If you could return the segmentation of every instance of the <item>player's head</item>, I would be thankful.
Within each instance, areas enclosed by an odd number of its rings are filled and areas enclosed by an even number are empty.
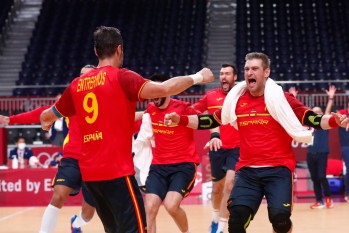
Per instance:
[[[94,69],[96,67],[93,65],[88,64],[86,65],[85,66],[81,68],[80,75],[82,75]]]
[[[96,30],[93,35],[94,39],[94,45],[95,53],[99,60],[102,60],[107,58],[111,58],[115,56],[116,60],[116,66],[118,67],[122,67],[123,59],[123,40],[120,32],[117,28],[113,27],[100,26]]]
[[[223,92],[228,93],[233,86],[235,85],[235,81],[237,80],[237,70],[235,66],[230,64],[222,64],[220,71],[220,81]]]
[[[157,82],[163,82],[169,79],[170,77],[164,74],[156,74],[152,75],[149,79],[152,81]],[[169,99],[169,97],[164,97],[160,98],[156,98],[152,99],[152,100],[157,107],[159,107],[163,106],[167,99]]]
[[[270,60],[266,54],[257,52],[251,52],[253,53],[248,53],[245,58],[244,76],[247,84],[247,87],[250,92],[252,96],[261,96],[265,93],[264,92],[266,81],[270,74]]]

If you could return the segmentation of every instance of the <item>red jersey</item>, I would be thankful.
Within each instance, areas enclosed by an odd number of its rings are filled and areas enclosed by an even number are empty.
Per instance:
[[[199,164],[200,162],[199,156],[196,150],[194,139],[194,130],[184,126],[178,126],[169,127],[164,125],[164,118],[165,114],[173,112],[183,115],[188,115],[199,114],[199,112],[189,105],[191,104],[179,100],[171,99],[167,109],[160,109],[153,104],[152,102],[148,104],[146,112],[150,114],[154,136],[155,146],[153,149],[153,155],[152,164],[170,164],[188,162]]]
[[[245,166],[284,166],[288,168],[293,172],[296,164],[295,157],[291,145],[292,139],[281,125],[271,116],[266,107],[264,99],[264,96],[258,97],[252,97],[248,91],[239,98],[236,108],[237,121],[241,145],[239,161],[236,165],[236,171]],[[303,124],[303,119],[309,108],[305,106],[289,93],[284,93],[287,100],[300,122]],[[215,117],[220,118],[221,111],[215,113]]]
[[[223,92],[221,88],[218,88],[207,92],[198,102],[193,105],[194,108],[198,110],[202,113],[206,111],[207,110],[209,114],[210,114],[214,113],[217,109],[221,109],[223,105],[224,100],[227,94]],[[222,148],[231,149],[231,148],[235,148],[240,146],[240,142],[239,135],[238,131],[232,126],[228,124],[229,125],[222,125],[219,127],[220,131],[220,136],[222,143]]]
[[[81,155],[81,143],[78,139],[80,138],[80,134],[78,128],[76,120],[76,117],[72,117],[70,118],[66,118],[67,125],[69,129],[68,133],[63,143],[63,158],[71,158],[76,159],[78,160]],[[34,110],[27,112],[11,116],[10,117],[10,124],[27,124],[40,123],[40,116],[43,111],[51,107],[51,104],[50,106],[46,106],[38,108]]]
[[[143,78],[136,73],[127,69],[120,69],[110,66],[97,68],[75,79],[64,92],[62,96],[53,108],[54,112],[63,116],[72,116],[76,114],[77,122],[81,135],[79,140],[82,145],[82,156],[79,161],[80,168],[83,180],[87,181],[108,180],[135,174],[131,150],[135,113],[136,109],[136,101],[141,100],[139,95],[145,83],[149,81]]]

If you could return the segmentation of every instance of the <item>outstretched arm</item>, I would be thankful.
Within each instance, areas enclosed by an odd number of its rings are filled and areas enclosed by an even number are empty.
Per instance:
[[[185,126],[189,128],[202,130],[211,129],[218,127],[220,123],[215,117],[213,114],[195,115],[178,115],[177,113],[173,112],[172,113],[166,114],[164,119],[164,123],[169,126],[174,125],[181,125]]]
[[[191,86],[195,84],[212,82],[214,80],[214,76],[211,70],[207,68],[203,68],[202,70],[193,75],[176,77],[170,79],[164,82],[160,83],[150,81],[145,84],[139,96],[143,99],[149,99],[168,96],[175,95],[183,91]]]
[[[348,116],[337,113],[332,112],[331,114],[325,114],[323,115],[314,113],[313,111],[308,111],[305,116],[304,120],[304,124],[308,126],[312,127],[316,129],[328,129],[340,127],[346,128],[348,131],[349,127],[349,121]]]
[[[47,130],[48,131],[51,127],[53,122],[59,118],[61,117],[57,116],[53,110],[54,107],[47,109],[42,112],[40,116],[41,126],[43,130]]]
[[[331,112],[332,106],[333,106],[335,91],[336,93],[336,87],[333,85],[331,85],[327,91],[326,89],[326,94],[328,95],[329,99],[326,107],[325,114],[330,114]]]

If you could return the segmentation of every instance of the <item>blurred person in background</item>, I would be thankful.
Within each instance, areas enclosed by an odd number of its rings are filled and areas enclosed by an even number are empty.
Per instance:
[[[23,136],[19,136],[16,141],[16,147],[10,150],[9,157],[9,159],[12,163],[12,168],[24,168],[29,166],[30,165],[30,167],[35,167],[39,165],[37,158],[33,155],[33,151],[26,144],[26,140]],[[31,158],[34,156],[36,158]],[[31,162],[29,165],[29,161],[31,161]]]

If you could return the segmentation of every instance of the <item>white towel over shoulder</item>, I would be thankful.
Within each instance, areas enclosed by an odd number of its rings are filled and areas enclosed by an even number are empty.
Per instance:
[[[145,185],[145,182],[149,172],[149,168],[151,164],[153,156],[152,155],[152,149],[155,145],[155,143],[153,139],[153,132],[151,123],[151,119],[149,113],[145,113],[142,118],[142,123],[137,138],[133,143],[132,150],[135,154],[133,159],[134,163],[134,164],[140,171],[140,180],[142,185]]]
[[[280,124],[292,138],[298,142],[312,143],[313,137],[311,132],[307,127],[302,126],[286,99],[283,91],[281,87],[275,83],[272,79],[268,78],[265,89],[264,93],[264,97],[267,109],[273,118],[280,123]],[[244,81],[238,84],[232,88],[225,99],[222,109],[222,123],[227,124],[229,123],[238,129],[237,122],[236,123],[237,117],[235,111],[237,102],[240,96],[244,94],[246,90],[246,82]]]

